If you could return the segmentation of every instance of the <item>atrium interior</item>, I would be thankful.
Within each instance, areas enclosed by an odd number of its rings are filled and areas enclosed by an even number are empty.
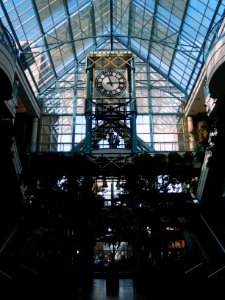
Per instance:
[[[58,279],[69,282],[74,277],[73,290],[85,298],[96,282],[103,280],[106,290],[114,295],[121,292],[120,279],[132,283],[132,289],[141,293],[148,293],[152,282],[212,280],[225,279],[225,159],[223,150],[225,146],[225,86],[223,80],[225,76],[225,2],[220,0],[44,0],[0,0],[0,131],[1,135],[0,152],[0,185],[3,197],[0,202],[0,280],[26,279],[41,280]]]

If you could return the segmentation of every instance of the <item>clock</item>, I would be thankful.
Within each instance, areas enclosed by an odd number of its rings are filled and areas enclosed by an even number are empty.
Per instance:
[[[99,72],[95,78],[95,86],[96,92],[97,90],[96,96],[101,95],[108,97],[126,96],[126,78],[122,71],[112,70],[104,70]]]

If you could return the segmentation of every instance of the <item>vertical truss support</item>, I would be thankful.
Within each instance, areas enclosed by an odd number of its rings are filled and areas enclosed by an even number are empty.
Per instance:
[[[136,123],[136,119],[137,115],[136,106],[135,87],[135,83],[134,85],[135,80],[134,73],[135,73],[134,62],[134,58],[131,59],[130,74],[130,79],[131,77],[130,84],[130,90],[131,108],[131,125],[130,123],[131,129],[131,151],[132,153],[136,153],[137,151],[137,140]]]
[[[88,61],[87,64],[87,85],[86,89],[87,88],[86,92],[87,94],[85,106],[86,106],[85,110],[86,124],[86,133],[85,152],[87,153],[91,153],[92,147],[92,107],[91,103],[92,91],[92,71],[90,67]]]

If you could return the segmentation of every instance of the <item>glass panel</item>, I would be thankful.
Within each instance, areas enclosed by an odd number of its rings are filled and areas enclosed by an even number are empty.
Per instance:
[[[183,108],[202,66],[205,42],[210,26],[214,25],[223,15],[225,7],[224,1],[210,0],[178,0],[159,1],[149,0],[141,1],[113,0],[113,10],[111,15],[110,1],[65,0],[4,0],[0,9],[0,18],[9,31],[14,35],[20,49],[20,61],[31,87],[42,105],[44,114],[51,114],[48,119],[45,115],[42,133],[44,141],[50,129],[50,140],[55,142],[72,141],[69,135],[73,135],[72,128],[76,128],[77,132],[73,137],[76,142],[82,141],[85,136],[85,81],[86,75],[84,59],[88,52],[98,50],[124,50],[128,49],[136,54],[135,61],[135,71],[138,137],[144,141],[158,143],[156,149],[170,149],[174,148],[174,142],[183,140]],[[170,142],[170,146],[164,146],[166,142]],[[5,8],[7,15],[5,15],[3,8]],[[83,124],[79,123],[81,117]],[[211,43],[212,37],[208,38]],[[51,150],[56,148],[52,145]]]

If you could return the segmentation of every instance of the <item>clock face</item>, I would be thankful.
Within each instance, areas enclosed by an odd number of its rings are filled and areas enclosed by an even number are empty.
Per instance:
[[[99,94],[108,97],[115,97],[121,95],[125,92],[126,88],[126,79],[123,73],[119,71],[113,70],[104,70],[97,75],[95,79],[95,87],[96,89]]]

